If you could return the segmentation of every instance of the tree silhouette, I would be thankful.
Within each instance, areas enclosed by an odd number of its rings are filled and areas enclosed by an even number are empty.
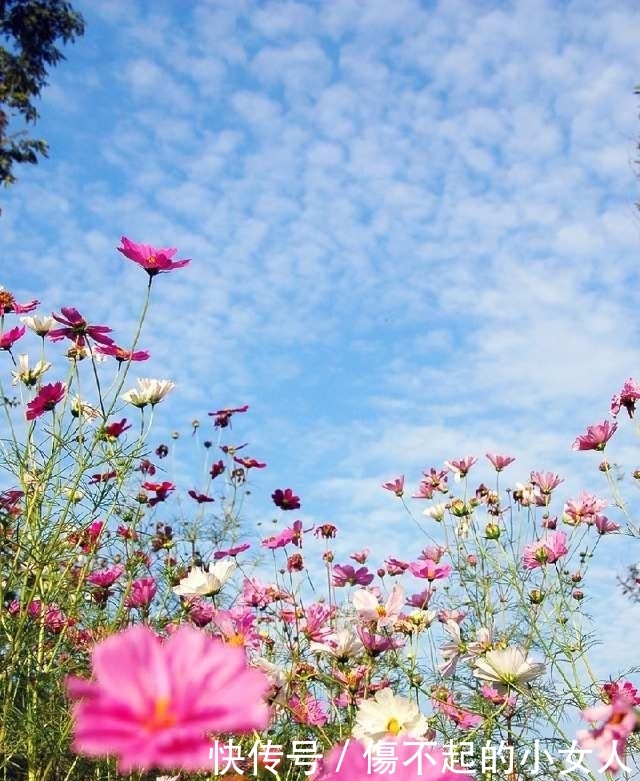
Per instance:
[[[40,156],[48,156],[48,146],[46,141],[29,137],[26,127],[10,132],[9,123],[22,120],[25,125],[36,122],[39,115],[34,103],[47,83],[47,70],[65,58],[56,43],[72,41],[84,33],[84,19],[65,0],[0,0],[0,40],[4,45],[0,45],[0,182],[6,186],[16,181],[12,168],[16,164],[27,163],[36,164]]]

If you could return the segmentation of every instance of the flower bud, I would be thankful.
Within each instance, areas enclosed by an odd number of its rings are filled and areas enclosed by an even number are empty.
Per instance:
[[[493,523],[488,523],[485,528],[485,537],[490,540],[495,540],[499,539],[501,532],[500,528],[497,524]]]
[[[529,599],[532,604],[538,605],[542,603],[545,597],[545,592],[538,589],[532,589],[529,595]]]

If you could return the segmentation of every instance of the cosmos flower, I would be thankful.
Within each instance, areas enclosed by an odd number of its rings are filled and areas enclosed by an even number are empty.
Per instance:
[[[390,688],[384,688],[375,693],[373,698],[360,700],[352,733],[353,737],[366,741],[381,741],[389,737],[406,736],[414,738],[420,738],[427,732],[429,724],[426,718],[420,711],[416,703],[404,697],[395,695]]]
[[[496,472],[500,472],[509,465],[515,461],[515,457],[498,454],[486,453],[486,457],[490,462],[493,466]]]
[[[166,273],[189,264],[190,259],[172,260],[178,249],[173,248],[155,248],[150,245],[135,243],[128,238],[123,236],[121,239],[121,246],[116,249],[126,257],[139,265],[146,270],[149,276],[152,277],[160,273]]]
[[[18,303],[12,293],[0,285],[0,317],[10,313],[23,314],[34,310],[40,302],[35,299],[23,304]]]
[[[26,420],[31,421],[49,411],[52,411],[59,402],[63,400],[66,394],[66,385],[59,381],[55,383],[50,383],[41,387],[37,394],[32,401],[27,404],[27,409],[25,414]]]
[[[299,509],[301,506],[299,497],[294,494],[292,488],[283,489],[276,489],[271,496],[273,501],[276,506],[283,510],[290,510]]]
[[[146,351],[142,350],[136,351],[128,350],[114,344],[96,347],[96,352],[97,352],[103,355],[114,357],[119,364],[125,362],[138,362],[148,360],[151,355]]]
[[[119,774],[154,768],[194,771],[209,769],[210,733],[241,733],[265,727],[268,721],[268,709],[262,698],[270,686],[265,674],[248,667],[244,650],[227,645],[191,626],[180,626],[166,641],[159,638],[147,626],[135,625],[98,643],[92,650],[93,680],[67,677],[67,691],[74,704],[74,751],[90,757],[117,756]]]
[[[590,450],[603,451],[608,441],[613,435],[617,428],[617,422],[611,423],[608,419],[599,424],[588,426],[586,434],[577,437],[572,446],[572,450]]]
[[[51,367],[51,363],[40,360],[32,367],[29,366],[29,356],[26,354],[20,354],[17,358],[16,368],[12,373],[12,384],[15,385],[20,382],[27,387],[31,387],[35,386],[42,375]]]
[[[181,579],[179,585],[173,588],[174,593],[181,597],[202,596],[218,593],[231,576],[237,566],[234,561],[211,562],[207,571],[200,567],[193,567],[186,578]]]
[[[564,532],[558,531],[553,531],[547,534],[546,538],[525,546],[523,553],[523,565],[525,569],[531,570],[548,564],[552,564],[568,553],[567,542],[567,536]]]
[[[132,389],[122,394],[122,399],[141,409],[149,405],[154,406],[162,400],[169,392],[175,388],[175,383],[169,380],[163,380],[144,378],[137,379],[138,385],[138,389]]]
[[[62,324],[62,328],[53,329],[48,332],[48,338],[55,342],[67,338],[74,342],[75,346],[79,348],[87,347],[87,337],[101,345],[111,345],[114,341],[106,335],[113,330],[108,326],[90,325],[75,307],[61,307],[61,315],[52,314],[53,319]]]
[[[505,687],[518,687],[544,674],[545,670],[545,664],[537,662],[532,662],[522,648],[516,646],[507,648],[488,651],[485,655],[474,660],[474,676],[480,680],[493,684],[502,692]]]
[[[17,340],[23,337],[26,331],[26,326],[15,327],[0,335],[0,350],[10,351]]]

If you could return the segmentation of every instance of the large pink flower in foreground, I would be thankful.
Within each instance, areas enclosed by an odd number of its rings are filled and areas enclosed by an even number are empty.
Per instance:
[[[268,709],[262,698],[271,685],[262,672],[248,667],[244,650],[228,645],[190,626],[182,626],[166,640],[159,639],[148,627],[137,625],[110,637],[95,646],[92,653],[93,681],[72,677],[67,679],[68,694],[74,699],[74,751],[92,757],[115,755],[119,760],[119,772],[123,774],[135,769],[176,768],[193,771],[210,769],[209,749],[213,745],[208,733],[241,733],[265,727],[268,721]]]
[[[178,250],[174,248],[155,248],[149,245],[136,243],[123,236],[121,239],[122,246],[117,248],[124,256],[140,265],[152,277],[160,273],[165,273],[186,266],[191,259],[171,260]]]
[[[368,746],[362,742],[352,739],[331,749],[320,762],[318,770],[313,776],[313,781],[340,781],[369,781],[377,776],[388,773],[396,781],[413,781],[418,778],[425,781],[458,781],[461,777],[461,769],[455,771],[445,766],[445,758],[443,752],[433,744],[416,740],[395,740],[390,738],[377,746]]]

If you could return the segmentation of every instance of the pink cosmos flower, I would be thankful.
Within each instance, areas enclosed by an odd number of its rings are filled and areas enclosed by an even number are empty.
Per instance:
[[[430,582],[437,579],[443,579],[449,576],[452,571],[452,566],[448,564],[438,565],[431,559],[423,559],[409,564],[409,570],[414,576],[426,579]]]
[[[285,489],[276,489],[271,496],[273,501],[276,506],[283,510],[290,510],[299,509],[301,505],[300,502],[300,498],[294,494],[291,488]]]
[[[483,720],[482,716],[473,713],[461,707],[455,700],[452,694],[444,690],[436,696],[432,697],[432,701],[435,707],[444,715],[450,719],[461,729],[470,729],[475,728],[482,724]]]
[[[371,584],[375,576],[365,566],[361,567],[356,570],[352,565],[347,564],[343,565],[334,565],[332,572],[332,586],[341,587],[348,585],[359,585],[366,586]]]
[[[352,553],[349,558],[353,559],[353,560],[362,565],[365,563],[370,553],[370,549],[368,548],[363,549],[363,550]]]
[[[104,588],[108,588],[121,576],[124,571],[124,565],[114,565],[114,566],[92,572],[86,579],[88,583]]]
[[[27,404],[27,409],[25,414],[26,420],[31,421],[49,411],[52,411],[58,403],[64,399],[66,394],[66,386],[63,382],[49,383],[49,384],[42,386],[32,401]]]
[[[243,543],[227,549],[214,552],[213,557],[212,557],[215,562],[223,558],[230,557],[234,557],[247,550],[251,547],[251,543]]]
[[[486,457],[490,462],[493,466],[496,472],[500,472],[509,465],[515,461],[515,457],[498,454],[486,453]]]
[[[389,576],[395,576],[400,575],[409,567],[408,563],[400,560],[394,557],[390,557],[383,562],[385,563],[386,571]]]
[[[190,620],[198,627],[203,627],[209,624],[213,619],[216,612],[216,608],[213,604],[198,597],[189,597],[186,601]]]
[[[247,469],[254,468],[261,469],[266,467],[266,462],[260,462],[254,458],[250,457],[240,457],[234,456],[232,460]]]
[[[592,524],[594,525],[599,535],[602,535],[610,533],[615,533],[621,529],[620,525],[610,520],[605,516],[598,514],[596,514],[593,518]]]
[[[396,583],[393,587],[385,604],[381,604],[378,599],[372,592],[362,589],[355,591],[352,596],[352,603],[356,610],[360,619],[366,621],[375,621],[378,628],[392,627],[398,618],[404,603],[404,593],[402,587]]]
[[[297,519],[292,526],[284,529],[276,535],[273,535],[261,541],[261,545],[270,549],[275,549],[283,547],[290,543],[298,547],[302,547],[302,535],[303,531],[302,522]]]
[[[389,737],[387,740],[368,746],[363,742],[349,738],[345,743],[334,746],[320,761],[317,771],[312,777],[312,781],[366,781],[388,772],[395,781],[415,781],[418,777],[424,781],[457,781],[460,777],[461,770],[457,768],[453,770],[448,767],[443,751],[433,743]]]
[[[166,273],[189,264],[190,259],[172,260],[177,251],[177,248],[164,248],[166,249],[155,248],[150,245],[136,243],[123,236],[121,239],[122,246],[117,248],[119,252],[145,269],[150,277],[152,277],[160,273]]]
[[[613,416],[617,416],[623,406],[626,410],[630,418],[633,418],[635,411],[635,404],[640,398],[640,384],[629,378],[624,384],[619,394],[616,394],[612,399],[610,411]]]
[[[606,420],[599,424],[588,426],[586,434],[577,437],[572,446],[572,450],[590,450],[603,451],[608,441],[613,435],[617,428],[617,422],[612,422]]]
[[[96,352],[108,356],[114,357],[119,364],[133,362],[138,362],[148,360],[150,356],[149,352],[143,350],[135,351],[125,349],[114,344],[96,347]]]
[[[420,592],[412,595],[407,598],[406,603],[409,606],[426,610],[431,598],[435,592],[434,589],[428,588]]]
[[[576,500],[568,500],[564,506],[562,519],[564,522],[574,526],[584,522],[587,524],[593,523],[597,514],[607,506],[607,501],[599,498],[595,495],[582,491]]]
[[[404,488],[405,478],[403,474],[393,480],[382,484],[382,487],[394,493],[399,498],[403,496],[404,492]]]
[[[78,347],[83,348],[87,346],[87,337],[102,345],[113,345],[113,340],[105,334],[112,332],[111,327],[90,325],[75,307],[62,307],[60,316],[52,312],[52,317],[65,327],[49,331],[48,338],[55,342],[67,337]]]
[[[132,427],[131,424],[127,425],[127,418],[121,420],[118,422],[114,422],[105,426],[102,430],[102,433],[106,439],[113,440],[117,439],[124,432]]]
[[[157,590],[157,583],[153,577],[144,577],[137,580],[133,581],[129,595],[125,601],[125,606],[129,608],[141,608],[146,607],[152,602]]]
[[[26,332],[26,326],[14,327],[0,336],[0,350],[10,351],[15,342],[19,340]]]
[[[580,730],[577,734],[577,741],[580,748],[596,753],[603,766],[614,773],[623,768],[627,739],[631,733],[635,731],[640,723],[638,715],[634,707],[634,701],[624,693],[617,693],[609,704],[600,704],[584,710],[581,715],[583,720],[596,724],[600,722],[600,726],[594,726],[588,730]]]
[[[219,459],[219,461],[213,464],[210,469],[209,473],[212,479],[214,479],[225,472],[225,466],[223,461]]]
[[[88,482],[88,485],[94,485],[106,482],[117,477],[117,470],[112,470],[104,473],[98,473],[91,476]]]
[[[444,464],[454,475],[454,480],[459,481],[465,477],[473,465],[477,462],[477,458],[470,455],[462,459],[457,460],[445,461]]]
[[[229,425],[232,415],[236,413],[244,413],[249,409],[249,405],[245,405],[237,408],[227,408],[208,413],[208,415],[214,417],[214,421],[213,426],[221,428],[225,428]]]
[[[12,293],[4,288],[0,286],[0,317],[10,313],[20,314],[24,314],[34,310],[40,302],[37,300],[33,300],[24,304],[19,304],[15,299]]]
[[[289,697],[287,703],[292,718],[296,723],[311,726],[324,726],[328,720],[328,716],[326,710],[326,706],[321,702],[308,694],[302,698],[295,695]]]
[[[101,641],[92,651],[93,681],[72,677],[67,678],[68,695],[74,700],[74,751],[92,757],[117,755],[119,773],[124,774],[140,769],[180,767],[186,771],[209,770],[210,733],[245,732],[266,727],[268,720],[268,710],[262,698],[271,685],[263,673],[248,667],[244,650],[230,646],[190,626],[181,626],[164,642],[145,626],[137,625]]]
[[[523,565],[525,569],[531,570],[549,564],[553,564],[560,558],[568,553],[567,543],[567,535],[561,531],[553,531],[548,534],[544,540],[540,540],[526,546],[523,551]]]
[[[564,479],[555,473],[550,472],[532,471],[530,475],[530,482],[539,489],[540,493],[544,495],[550,495],[551,493]]]
[[[224,642],[230,645],[244,648],[259,649],[263,640],[255,625],[256,615],[245,607],[236,606],[228,610],[217,610],[213,616],[213,622],[219,631]]]
[[[141,486],[144,490],[154,492],[156,495],[148,500],[148,505],[152,507],[161,502],[163,502],[167,499],[169,494],[175,490],[175,486],[170,482],[164,481],[161,483],[143,482]]]

